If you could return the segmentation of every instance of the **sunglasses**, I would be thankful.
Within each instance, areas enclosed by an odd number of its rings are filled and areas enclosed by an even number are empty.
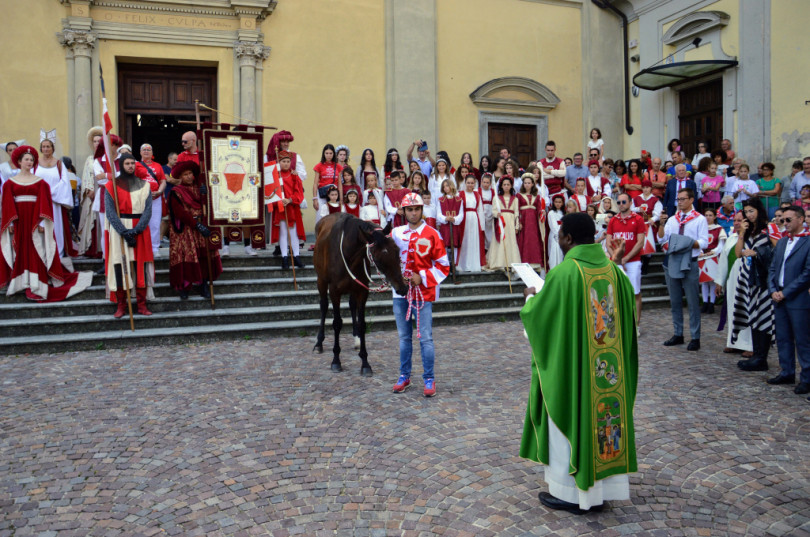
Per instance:
[[[781,221],[788,224],[790,223],[795,219],[790,217],[786,217],[779,220]]]
[[[618,200],[616,204],[623,205],[630,203],[626,200]]]

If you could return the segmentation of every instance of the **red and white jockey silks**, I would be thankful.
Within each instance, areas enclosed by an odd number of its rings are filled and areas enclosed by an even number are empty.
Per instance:
[[[449,260],[440,234],[433,228],[426,225],[423,221],[416,230],[410,229],[409,225],[398,226],[392,230],[391,236],[400,250],[400,261],[403,274],[418,273],[422,281],[419,287],[424,301],[433,303],[438,297],[438,286],[449,274]],[[396,298],[406,298],[399,295],[394,290],[392,295]]]

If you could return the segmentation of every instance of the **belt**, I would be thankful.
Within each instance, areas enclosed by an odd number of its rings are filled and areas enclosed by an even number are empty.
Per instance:
[[[473,208],[465,208],[465,212],[477,212],[477,209]]]
[[[520,207],[520,210],[526,210],[533,209],[536,207],[534,206],[530,205],[528,206],[524,206]]]
[[[491,199],[490,201],[482,200],[482,203],[486,205],[487,204],[491,205],[492,203]]]
[[[20,195],[14,197],[14,201],[17,202],[36,202],[38,198],[34,195]]]
[[[510,214],[514,213],[514,211],[510,209],[504,209],[500,211],[503,213],[510,213]]]
[[[129,214],[121,213],[120,215],[119,213],[119,218],[136,219],[140,218],[142,215],[142,213],[136,214]]]

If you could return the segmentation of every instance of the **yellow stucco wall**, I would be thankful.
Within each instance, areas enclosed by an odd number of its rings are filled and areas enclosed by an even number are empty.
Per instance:
[[[581,73],[580,10],[576,8],[513,0],[439,0],[437,4],[438,108],[440,147],[447,151],[455,163],[465,151],[471,152],[475,161],[479,158],[479,141],[478,108],[468,96],[472,91],[492,79],[507,76],[520,76],[535,80],[545,85],[561,99],[560,104],[549,114],[549,137],[557,143],[558,155],[565,156],[584,149],[582,127],[582,90]],[[503,23],[503,29],[487,26],[487,12]],[[538,146],[542,152],[543,140],[537,140]],[[480,31],[484,26],[491,30]]]
[[[56,129],[63,148],[68,151],[68,121],[66,83],[67,71],[64,48],[58,42],[54,34],[61,29],[61,19],[69,13],[57,3],[37,1],[33,2],[3,2],[3,51],[0,63],[2,74],[0,82],[0,138],[3,142],[23,138],[38,148],[40,128]]]
[[[797,37],[806,33],[807,19],[796,14],[806,12],[807,4],[804,0],[781,0],[772,3],[771,22],[771,128],[772,158],[777,167],[777,173],[780,177],[786,174],[792,161],[810,155],[810,106],[804,102],[810,97],[807,92],[802,90],[806,85],[807,74],[810,69],[810,47],[805,40]]]
[[[261,29],[265,36],[265,44],[273,49],[264,64],[263,122],[292,132],[296,139],[290,148],[302,155],[311,179],[313,166],[319,162],[323,146],[327,143],[348,145],[351,152],[351,165],[356,168],[363,150],[368,146],[374,150],[378,165],[382,167],[387,149],[385,145],[386,136],[384,3],[377,0],[354,0],[349,7],[343,3],[314,0],[297,0],[293,2],[280,2],[274,13],[263,22]],[[308,231],[314,231],[314,210],[304,211],[304,223]],[[312,207],[312,180],[308,178],[305,194]],[[404,159],[406,148],[399,148]]]

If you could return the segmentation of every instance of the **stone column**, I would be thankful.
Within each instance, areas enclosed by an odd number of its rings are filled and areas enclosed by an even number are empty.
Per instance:
[[[258,116],[257,111],[260,105],[257,101],[257,84],[256,75],[258,66],[269,56],[270,48],[258,43],[238,41],[234,44],[234,50],[239,63],[240,76],[239,81],[239,95],[240,109],[238,114],[243,120],[256,121]]]
[[[73,112],[73,120],[72,131],[75,135],[75,147],[71,147],[74,158],[74,162],[77,167],[82,165],[89,154],[89,148],[84,142],[87,131],[92,127],[93,117],[92,83],[91,60],[96,38],[94,34],[90,32],[70,30],[68,29],[59,34],[60,43],[72,51],[74,72],[72,93],[73,100],[70,104]]]

